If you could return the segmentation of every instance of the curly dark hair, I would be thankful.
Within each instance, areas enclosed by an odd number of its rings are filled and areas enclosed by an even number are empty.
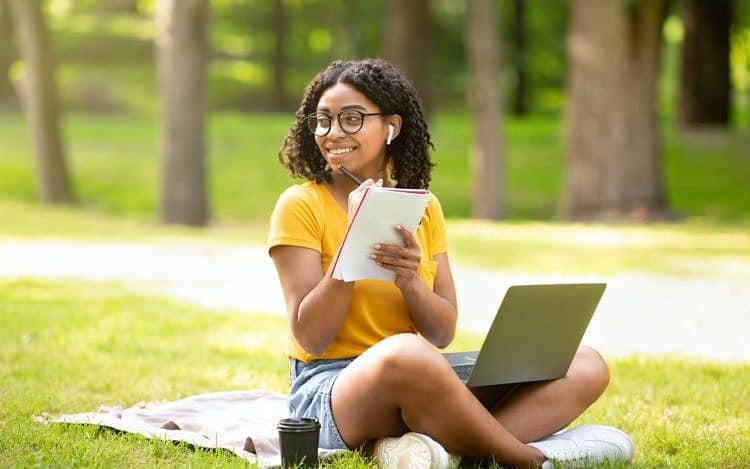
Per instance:
[[[321,96],[328,88],[338,83],[345,83],[352,86],[377,105],[383,114],[400,114],[403,121],[399,136],[387,147],[386,156],[391,168],[390,177],[397,181],[398,187],[428,189],[433,164],[429,151],[434,148],[414,86],[394,67],[381,59],[365,59],[353,61],[334,61],[318,74],[308,85],[296,114],[296,121],[291,127],[278,154],[279,161],[285,166],[293,177],[299,177],[319,183],[332,181],[331,171],[315,142],[314,136],[305,124],[304,117],[315,111]]]

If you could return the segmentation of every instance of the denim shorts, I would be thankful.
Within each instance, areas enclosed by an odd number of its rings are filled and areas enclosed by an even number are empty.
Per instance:
[[[354,360],[353,358],[345,359],[328,359],[314,360],[307,363],[291,358],[290,365],[289,411],[291,416],[296,418],[307,417],[317,418],[321,424],[319,446],[326,449],[348,449],[340,435],[333,418],[331,403],[331,393],[333,384],[340,372]]]

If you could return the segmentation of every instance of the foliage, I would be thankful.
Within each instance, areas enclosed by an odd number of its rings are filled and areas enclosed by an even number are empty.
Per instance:
[[[57,0],[48,4],[53,41],[61,66],[69,71],[61,86],[66,105],[73,109],[105,110],[128,109],[152,110],[154,106],[141,99],[130,101],[120,88],[142,87],[136,95],[151,94],[150,101],[154,101],[153,56],[153,1],[116,0],[72,2]],[[284,57],[288,65],[284,79],[287,109],[291,109],[299,98],[305,85],[316,72],[332,59],[381,56],[384,14],[382,2],[359,1],[287,0],[281,2],[284,12]],[[212,2],[211,39],[213,54],[209,84],[209,102],[213,109],[264,110],[270,107],[271,66],[275,33],[272,18],[273,2],[256,0],[222,0]],[[559,109],[564,73],[564,35],[568,3],[556,0],[552,5],[527,2],[527,27],[529,40],[527,64],[531,87],[540,109]],[[459,2],[432,0],[434,41],[431,53],[433,87],[440,107],[463,107],[466,81],[464,42],[464,7]],[[509,12],[499,13],[506,44],[512,18]],[[515,77],[510,72],[503,78],[509,91],[513,85]],[[140,80],[125,79],[133,69],[139,69]],[[104,67],[114,69],[110,79],[101,74]],[[98,96],[104,103],[95,102]]]
[[[112,283],[18,281],[0,281],[0,467],[50,466],[163,467],[186,466],[247,467],[244,461],[223,451],[211,451],[78,425],[43,425],[32,421],[32,416],[47,412],[53,415],[96,410],[100,404],[129,406],[141,401],[171,400],[202,392],[259,388],[282,392],[286,390],[286,362],[282,348],[285,326],[283,318],[254,313],[206,310],[157,297],[140,295],[124,286]],[[633,467],[745,467],[750,465],[750,451],[746,444],[750,435],[750,417],[746,411],[750,401],[750,369],[747,365],[711,363],[670,357],[635,357],[610,360],[612,381],[604,396],[574,424],[598,422],[621,427],[632,435],[638,448]],[[357,453],[347,453],[326,463],[332,468],[374,467]],[[462,334],[453,350],[477,347],[479,337]]]

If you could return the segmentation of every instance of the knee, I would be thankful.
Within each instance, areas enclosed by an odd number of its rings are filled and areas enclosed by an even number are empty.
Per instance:
[[[569,375],[573,377],[580,386],[582,396],[584,396],[592,402],[598,398],[604,391],[608,385],[610,377],[609,369],[603,358],[595,349],[583,346],[579,349],[574,359]]]
[[[424,382],[424,376],[437,366],[439,366],[438,358],[442,359],[439,353],[423,337],[413,334],[399,334],[385,339],[372,348],[369,352],[375,352],[373,371],[379,379],[389,382],[409,385],[414,377],[421,377],[419,381]]]

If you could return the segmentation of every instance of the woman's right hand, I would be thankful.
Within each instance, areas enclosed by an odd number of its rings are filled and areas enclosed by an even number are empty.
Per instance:
[[[353,219],[368,187],[372,186],[377,187],[382,187],[383,183],[383,179],[380,179],[376,182],[371,179],[367,179],[349,194],[347,212],[349,222]]]

